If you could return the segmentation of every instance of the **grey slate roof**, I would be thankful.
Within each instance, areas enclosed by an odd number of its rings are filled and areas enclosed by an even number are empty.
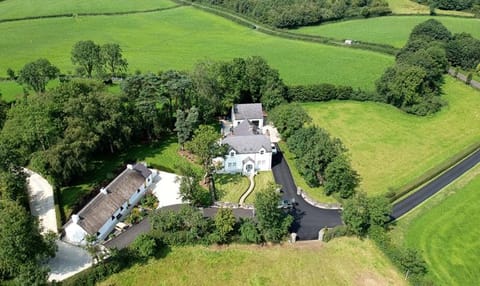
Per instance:
[[[260,103],[252,103],[248,104],[236,104],[233,106],[233,110],[235,115],[235,119],[239,120],[250,119],[263,119],[263,115],[262,104]]]
[[[259,134],[259,132],[258,127],[252,124],[250,124],[249,120],[243,120],[240,124],[235,127],[232,132],[231,135],[240,136],[254,135]]]
[[[254,135],[240,136],[230,135],[223,139],[222,142],[224,144],[228,144],[232,148],[239,154],[249,154],[259,152],[262,147],[268,152],[272,152],[270,140],[264,135]]]
[[[104,225],[106,221],[110,219],[113,214],[117,210],[144,184],[146,179],[152,172],[145,166],[139,163],[138,163],[133,166],[132,169],[127,168],[106,187],[107,193],[106,195],[100,192],[78,213],[80,220],[78,223],[87,233],[94,234]]]

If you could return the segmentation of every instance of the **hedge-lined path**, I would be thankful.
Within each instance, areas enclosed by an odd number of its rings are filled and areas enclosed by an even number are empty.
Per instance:
[[[38,217],[40,225],[42,229],[42,233],[46,233],[47,231],[51,231],[57,234],[58,229],[55,210],[53,189],[49,182],[39,174],[27,169],[23,169],[27,175],[27,181],[29,194],[31,215]]]

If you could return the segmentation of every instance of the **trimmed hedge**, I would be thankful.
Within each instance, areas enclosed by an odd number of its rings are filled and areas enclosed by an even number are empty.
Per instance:
[[[336,86],[332,84],[326,83],[322,84],[289,86],[287,92],[287,99],[291,101],[304,102],[312,102],[336,100],[345,100],[368,101],[380,102],[385,103],[385,99],[377,93],[365,91],[359,89],[355,90],[349,86]]]

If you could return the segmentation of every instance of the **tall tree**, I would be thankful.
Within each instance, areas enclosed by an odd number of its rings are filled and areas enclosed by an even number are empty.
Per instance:
[[[234,215],[232,209],[228,208],[220,208],[216,214],[214,218],[215,225],[216,231],[219,236],[220,240],[219,242],[226,243],[230,240],[232,232],[233,232],[236,220]]]
[[[56,78],[59,73],[59,69],[51,64],[47,59],[38,59],[38,60],[28,63],[20,70],[19,74],[18,83],[25,84],[36,92],[41,93],[45,92],[46,84],[51,80]]]
[[[288,231],[293,221],[293,217],[284,213],[282,209],[278,208],[280,196],[276,190],[276,186],[272,184],[256,193],[254,202],[256,217],[258,221],[258,226],[261,233],[265,240],[267,241],[280,242],[288,233]]]
[[[208,194],[208,191],[201,187],[200,184],[201,177],[197,171],[191,165],[187,164],[181,164],[179,167],[181,177],[177,177],[177,179],[180,183],[180,187],[179,191],[183,202],[188,202],[192,205],[197,206],[206,206],[210,205],[212,201]]]
[[[177,132],[178,141],[183,151],[185,142],[191,139],[191,137],[198,124],[199,115],[197,107],[192,107],[187,113],[180,109],[177,110],[175,128],[176,133]]]
[[[300,105],[296,104],[283,104],[278,106],[269,112],[269,117],[276,127],[283,138],[283,140],[287,140],[292,134],[293,136],[294,131],[299,129],[306,123],[310,122],[311,120],[310,116],[307,113]]]
[[[351,165],[346,156],[342,155],[335,157],[325,170],[325,192],[328,196],[333,193],[337,193],[343,198],[348,198],[355,194],[355,190],[359,183],[359,176],[356,171],[352,169]]]
[[[124,72],[127,70],[128,64],[127,60],[123,57],[121,48],[119,44],[113,43],[108,43],[101,46],[100,52],[102,61],[112,76],[116,76],[118,72]]]
[[[100,69],[103,65],[101,54],[101,47],[90,40],[86,41],[80,41],[75,44],[71,52],[71,59],[73,64],[78,64],[82,68],[89,78],[92,76],[92,72],[96,69]]]
[[[13,201],[7,200],[0,200],[0,283],[5,280],[14,278],[26,273],[23,272],[28,271],[32,274],[32,267],[36,269],[41,268],[40,263],[47,257],[53,256],[55,249],[53,240],[46,241],[40,234],[37,222],[33,218],[25,209]],[[44,276],[42,282],[46,282],[46,276]],[[29,264],[31,267],[24,267]]]

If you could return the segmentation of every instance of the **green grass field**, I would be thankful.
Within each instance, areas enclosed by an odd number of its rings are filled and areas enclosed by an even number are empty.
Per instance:
[[[453,33],[466,32],[472,34],[475,38],[480,38],[480,19],[476,18],[464,18],[441,16],[434,17],[426,16],[391,16],[387,17],[378,17],[374,18],[345,21],[317,26],[304,27],[294,31],[299,33],[324,36],[341,39],[351,39],[374,43],[386,44],[401,48],[406,42],[414,26],[429,19],[435,19],[441,22]]]
[[[101,158],[94,162],[95,166],[93,170],[82,177],[82,179],[69,186],[62,188],[60,194],[61,203],[67,219],[72,211],[72,207],[85,195],[91,191],[97,184],[107,183],[115,177],[114,171],[119,168],[122,169],[124,162],[142,161],[147,162],[148,166],[164,171],[174,173],[178,173],[178,163],[192,164],[178,154],[179,146],[176,137],[173,136],[155,144],[134,146],[127,151],[119,155],[113,157],[109,156]],[[193,164],[196,168],[200,169],[199,165]]]
[[[266,58],[270,65],[279,70],[282,78],[289,84],[302,84],[327,82],[337,84],[345,84],[368,89],[374,89],[374,82],[383,72],[386,67],[393,64],[393,57],[365,51],[334,47],[273,37],[234,23],[226,19],[189,7],[183,7],[175,9],[152,13],[117,16],[103,16],[34,20],[4,23],[0,24],[0,33],[2,37],[0,44],[0,54],[9,55],[0,58],[0,75],[6,75],[6,69],[10,67],[18,71],[25,63],[44,56],[60,68],[64,73],[73,72],[74,68],[70,60],[70,51],[76,41],[90,39],[102,44],[108,42],[116,42],[120,44],[129,63],[129,71],[133,72],[138,69],[144,72],[171,69],[190,69],[199,61],[208,59],[221,60],[229,60],[235,57],[258,55]]]
[[[18,97],[23,95],[23,88],[17,83],[13,81],[0,81],[0,90],[1,98],[6,101],[10,102],[18,98]]]
[[[177,4],[167,0],[98,0],[94,1],[84,0],[67,1],[63,0],[44,0],[40,1],[32,0],[7,0],[0,3],[0,20],[7,19],[29,17],[51,15],[55,15],[69,13],[87,13],[120,12],[146,10],[169,7]]]
[[[180,247],[174,248],[163,258],[149,260],[146,264],[136,265],[111,277],[99,285],[131,285],[301,285],[407,285],[402,276],[392,265],[389,261],[374,245],[371,241],[352,238],[340,238],[325,244],[321,242],[313,242],[262,247],[253,245],[236,245],[224,247]]]
[[[220,201],[235,203],[238,203],[241,197],[247,190],[250,184],[248,177],[237,174],[218,174],[215,181],[216,187],[220,195]],[[267,187],[270,183],[274,183],[273,175],[271,171],[266,171],[264,172],[260,172],[254,177],[255,183],[255,188],[245,201],[248,204],[253,204],[255,197],[255,193],[257,190],[261,190]]]
[[[359,173],[362,179],[360,187],[370,195],[386,193],[389,187],[396,188],[409,182],[466,147],[480,140],[480,109],[480,92],[473,89],[447,76],[443,98],[449,103],[439,112],[431,116],[421,117],[407,114],[391,106],[378,103],[367,103],[347,101],[335,101],[323,103],[307,103],[302,105],[312,117],[314,123],[328,130],[332,135],[341,139],[351,154],[353,166]]]
[[[411,212],[399,221],[392,232],[392,237],[398,243],[421,250],[422,254],[428,265],[428,277],[437,285],[476,285],[480,279],[480,273],[478,269],[478,258],[480,254],[480,247],[478,222],[480,218],[480,207],[477,203],[480,199],[480,165],[478,165],[467,173],[422,205]]]
[[[410,0],[387,0],[390,8],[394,14],[430,14],[429,6],[419,4],[414,1]],[[436,9],[436,13],[440,15],[448,15],[469,16],[474,16],[470,13],[461,11],[452,11]]]

